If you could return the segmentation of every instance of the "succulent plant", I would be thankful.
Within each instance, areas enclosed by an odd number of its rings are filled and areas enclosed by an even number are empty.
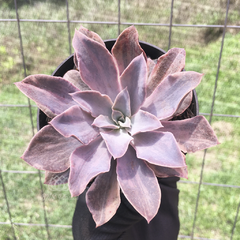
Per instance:
[[[200,82],[203,75],[192,71],[182,71],[185,65],[185,49],[173,48],[163,55],[155,62],[146,56],[138,41],[138,34],[135,27],[131,26],[123,31],[117,39],[111,53],[107,49],[103,41],[97,34],[82,27],[76,31],[73,40],[75,55],[76,70],[69,71],[63,78],[44,75],[32,75],[15,84],[26,96],[35,101],[38,107],[52,120],[34,136],[22,157],[30,165],[38,169],[46,171],[45,183],[54,185],[68,183],[71,196],[78,196],[84,191],[89,183],[94,179],[88,190],[86,197],[87,205],[97,226],[104,224],[115,214],[120,204],[120,190],[136,210],[149,222],[156,214],[159,208],[161,200],[161,191],[156,177],[168,177],[175,176],[187,178],[187,169],[184,153],[198,151],[218,144],[218,140],[207,120],[202,115],[182,120],[170,121],[175,117],[185,111],[189,106],[192,100],[192,91]]]

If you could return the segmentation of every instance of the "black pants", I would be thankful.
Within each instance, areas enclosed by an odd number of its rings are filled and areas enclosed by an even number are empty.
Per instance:
[[[121,204],[113,218],[110,221],[95,229],[95,223],[86,205],[85,199],[86,191],[78,197],[78,199],[73,219],[72,227],[74,240],[177,240],[180,224],[179,225],[178,208],[178,197],[179,191],[176,186],[176,182],[180,179],[176,177],[158,179],[162,194],[160,209],[154,219],[148,224],[146,220],[134,209],[126,199],[122,193],[121,196]]]

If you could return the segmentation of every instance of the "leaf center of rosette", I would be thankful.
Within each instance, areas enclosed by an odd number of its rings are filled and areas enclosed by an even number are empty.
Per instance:
[[[131,128],[131,121],[129,117],[121,118],[123,117],[119,118],[117,124],[118,124],[120,128]]]

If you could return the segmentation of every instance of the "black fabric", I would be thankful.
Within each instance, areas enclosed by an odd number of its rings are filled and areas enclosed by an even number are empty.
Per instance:
[[[154,219],[148,224],[146,220],[132,207],[122,193],[121,196],[121,204],[113,218],[105,224],[95,229],[95,224],[89,211],[86,205],[85,199],[86,191],[78,197],[78,199],[73,218],[72,227],[74,240],[177,240],[180,224],[179,225],[178,208],[178,198],[179,190],[177,189],[176,182],[180,179],[176,177],[168,178],[159,179],[158,178],[162,194],[160,209]]]

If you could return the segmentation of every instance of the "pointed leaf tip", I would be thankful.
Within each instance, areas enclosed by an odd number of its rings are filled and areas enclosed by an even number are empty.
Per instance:
[[[102,138],[98,137],[87,145],[83,145],[75,150],[70,157],[70,166],[69,189],[72,196],[77,196],[81,194],[85,189],[87,185],[93,178],[102,173],[109,171],[110,167],[111,156],[107,149],[105,144]]]
[[[203,74],[191,71],[184,72],[178,72],[168,76],[161,82],[150,96],[146,100],[143,105],[142,109],[151,113],[156,116],[160,120],[167,119],[175,113],[179,106],[183,98],[191,91],[198,86],[201,81]]]
[[[170,167],[177,168],[186,166],[185,159],[181,152],[175,139],[172,133],[168,132],[160,132],[160,127],[159,132],[155,131],[151,132],[144,132],[134,135],[134,140],[132,146],[136,149],[137,157],[145,160],[152,164],[165,167]]]
[[[212,128],[207,120],[204,116],[197,116],[192,118],[183,120],[171,121],[162,121],[162,123],[164,127],[160,129],[159,130],[159,131],[166,132],[171,132],[174,136],[177,141],[179,146],[182,151],[187,152],[194,152],[208,148],[216,145],[220,143],[219,142]]]
[[[78,140],[84,144],[87,144],[97,137],[99,134],[98,129],[92,126],[92,125],[94,118],[88,113],[82,110],[79,106],[75,105],[53,119],[51,120],[50,124],[60,133],[65,137],[69,137],[73,136],[77,138]]]
[[[128,91],[126,86],[116,97],[115,101],[114,102],[112,108],[114,110],[120,111],[124,116],[130,117],[131,115],[130,98],[129,92]]]
[[[69,167],[70,163],[69,162],[69,158],[72,152],[78,147],[82,145],[77,139],[71,137],[67,138],[64,137],[54,129],[51,125],[47,125],[40,130],[33,138],[30,143],[27,149],[21,158],[25,161],[30,165],[37,169],[56,173],[66,171]]]
[[[143,103],[145,99],[146,95],[147,70],[147,66],[146,62],[142,53],[141,54],[133,59],[129,64],[122,74],[120,78],[120,81],[123,88],[127,87],[130,97],[131,110],[131,114],[134,115],[139,110]]]
[[[70,107],[76,105],[76,103],[69,94],[80,90],[74,86],[69,82],[61,77],[57,77],[40,74],[37,75],[30,75],[20,82],[15,83],[15,84],[21,92],[34,101],[35,101],[38,106],[48,117],[52,118],[61,113]]]
[[[131,27],[126,28],[118,37],[112,49],[112,53],[117,63],[120,75],[122,74],[122,73],[133,59],[142,53],[143,53],[146,61],[147,61],[147,58],[145,53],[141,47],[139,43],[137,29],[133,26],[129,26]]]
[[[127,150],[129,144],[133,139],[128,133],[126,130],[122,129],[116,129],[118,130],[113,130],[104,132],[100,132],[100,133],[102,137],[105,141],[106,145],[108,149],[111,154],[115,159],[123,156]]]
[[[76,30],[74,35],[73,42],[73,46],[77,57],[78,63],[78,67],[82,80],[93,90],[99,91],[100,93],[108,95],[111,98],[112,102],[120,91],[120,86],[118,78],[118,70],[112,55],[110,53],[103,45],[88,37],[82,33]]]
[[[125,155],[121,158],[117,159],[117,171],[118,181],[121,188],[126,198],[139,213],[146,219],[148,223],[152,220],[157,213],[160,206],[161,198],[161,193],[159,185],[156,177],[154,173],[146,164],[143,160],[137,158],[134,150],[130,145]]]
[[[184,49],[180,48],[172,48],[166,53],[158,58],[158,60],[151,73],[148,80],[147,91],[147,96],[151,95],[151,94],[157,86],[161,83],[164,78],[171,74],[182,71],[185,65],[185,59],[186,53]]]
[[[84,26],[80,26],[79,30],[77,31],[79,31],[88,37],[94,40],[99,43],[105,47],[105,43],[104,42],[98,34],[92,31],[88,30],[89,29],[82,27]]]
[[[96,224],[96,227],[98,227],[109,221],[115,214],[121,202],[120,197],[120,190],[117,179],[116,170],[116,161],[112,160],[111,167],[110,171],[102,174],[97,177],[89,189],[86,195],[86,202]]]

